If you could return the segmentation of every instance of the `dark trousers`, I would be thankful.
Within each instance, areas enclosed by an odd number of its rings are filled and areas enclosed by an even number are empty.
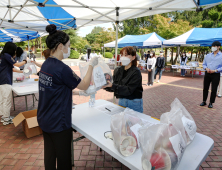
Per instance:
[[[72,132],[72,128],[69,129],[64,131],[63,131],[55,133],[51,133],[43,132],[44,144],[44,158],[45,170],[56,170],[56,160],[57,162],[57,170],[70,170],[72,169],[71,154],[71,146]]]
[[[207,102],[206,101],[208,96],[208,92],[210,84],[211,84],[211,94],[210,103],[214,103],[215,101],[217,90],[218,84],[219,86],[220,77],[220,73],[212,73],[212,74],[205,72],[204,81],[203,96],[203,101]]]
[[[157,67],[155,71],[154,79],[156,79],[156,75],[159,73],[159,81],[161,79],[162,73],[162,69]]]
[[[151,85],[149,84],[153,85],[153,77],[152,79],[153,75],[153,69],[150,68],[152,67],[152,65],[148,65],[148,69],[150,69],[152,70],[149,72],[148,70],[148,85]]]

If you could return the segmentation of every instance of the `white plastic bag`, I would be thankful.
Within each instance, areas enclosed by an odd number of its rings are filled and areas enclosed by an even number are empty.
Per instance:
[[[22,73],[13,72],[13,81],[16,82],[20,82],[24,81],[25,77],[26,76]]]
[[[111,129],[115,146],[120,153],[124,156],[129,156],[133,154],[136,150],[138,147],[137,133],[137,129],[143,126],[143,122],[133,111],[129,109],[128,112],[123,112],[119,114],[116,114],[111,117]]]
[[[100,90],[103,85],[107,84],[107,81],[113,82],[112,73],[109,67],[102,59],[102,58],[97,59],[99,60],[98,65],[95,66],[93,70],[93,73],[91,81],[89,88],[84,92],[87,94],[91,94],[96,93],[96,91]],[[86,63],[79,63],[79,67],[82,80],[84,78],[88,70],[89,64],[89,62],[84,62]]]
[[[171,124],[176,128],[176,130],[180,132],[182,137],[186,144],[187,144],[188,139],[186,135],[182,120],[181,118],[183,117],[182,111],[179,107],[177,110],[173,110],[169,112],[167,112],[161,115],[160,119],[160,123]]]
[[[23,72],[26,78],[29,78],[30,75],[36,75],[37,73],[37,69],[34,63],[29,63],[25,64],[25,66]]]
[[[178,166],[183,154],[186,147],[186,144],[181,135],[180,131],[177,131],[175,127],[171,124],[157,124],[155,125],[151,125],[145,126],[139,129],[139,139],[141,146],[142,152],[142,156],[141,160],[142,162],[142,166],[144,170],[150,170],[155,167],[155,170],[175,170]]]
[[[179,100],[180,99],[176,98],[175,99],[171,104],[171,111],[170,111],[171,113],[177,111],[175,110],[181,109],[182,113],[181,111],[180,117],[182,121],[185,131],[185,133],[187,137],[187,144],[190,144],[193,140],[196,134],[197,127],[195,122],[191,115],[190,114],[182,104]]]

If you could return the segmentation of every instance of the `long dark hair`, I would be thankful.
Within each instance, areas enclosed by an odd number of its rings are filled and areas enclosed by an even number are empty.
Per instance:
[[[51,24],[47,26],[46,25],[46,30],[49,34],[50,35],[46,38],[46,42],[47,46],[51,51],[53,53],[55,52],[59,44],[62,43],[64,46],[69,40],[69,36],[65,32],[58,30],[56,30],[56,25],[52,24]]]
[[[17,47],[14,43],[10,42],[7,42],[4,47],[0,55],[2,55],[6,53],[7,53],[13,57],[15,56]]]
[[[20,58],[24,51],[23,50],[21,47],[17,47],[16,51],[16,55],[19,59]]]

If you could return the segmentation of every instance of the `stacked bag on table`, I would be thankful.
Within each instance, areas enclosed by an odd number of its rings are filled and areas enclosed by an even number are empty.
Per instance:
[[[193,140],[196,134],[196,130],[197,128],[195,122],[192,117],[186,109],[177,98],[176,98],[171,105],[171,111],[161,115],[160,122],[159,124],[151,124],[137,117],[137,115],[134,111],[130,110],[126,110],[122,113],[112,116],[111,121],[111,129],[113,134],[113,138],[116,147],[123,156],[129,156],[133,154],[140,144],[142,152],[142,166],[144,170],[172,170],[177,169],[186,148]],[[135,127],[137,127],[137,132],[135,132]]]

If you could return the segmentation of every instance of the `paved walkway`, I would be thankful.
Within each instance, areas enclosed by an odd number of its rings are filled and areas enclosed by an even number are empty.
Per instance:
[[[222,124],[221,125],[222,118],[222,99],[217,98],[213,109],[209,109],[206,107],[200,107],[199,105],[202,100],[202,94],[203,76],[196,76],[193,80],[189,74],[187,77],[172,76],[172,73],[164,73],[160,83],[155,83],[153,87],[145,86],[147,79],[147,74],[143,71],[143,83],[144,91],[143,95],[144,105],[144,113],[155,117],[159,118],[162,113],[169,111],[171,102],[177,97],[187,109],[193,117],[196,122],[198,128],[198,132],[210,136],[215,142],[215,146],[205,162],[202,163],[200,170],[222,170],[222,130],[221,132]],[[43,148],[44,148],[42,135],[28,139],[24,135],[21,124],[15,128],[13,124],[11,125],[4,126],[0,123],[0,169],[28,169],[39,170],[44,169],[43,154]],[[101,153],[98,147],[87,139],[85,139],[78,142],[74,143],[75,155],[75,167],[72,169],[79,170],[89,170],[93,169],[102,170],[112,170],[129,169],[103,151]],[[15,98],[16,106],[16,111],[10,111],[14,116],[25,110],[25,102],[24,98]],[[100,89],[96,96],[96,99],[103,99],[112,101],[113,94]],[[83,103],[88,101],[90,97],[85,97],[73,96],[73,102],[77,104]],[[35,109],[38,103],[36,102],[34,108],[32,106],[32,99],[30,95],[28,98],[30,110]],[[72,68],[78,75],[79,73],[78,67],[74,66]],[[82,134],[74,133],[74,138],[78,137]]]

